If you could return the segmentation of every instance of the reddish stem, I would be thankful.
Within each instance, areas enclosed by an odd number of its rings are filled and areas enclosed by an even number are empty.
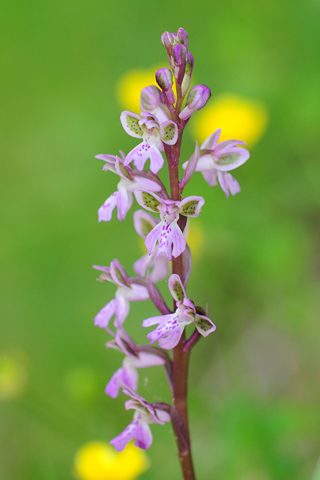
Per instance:
[[[190,352],[191,348],[184,352],[185,334],[183,334],[179,343],[173,350],[173,387],[172,422],[176,437],[179,458],[184,480],[195,480],[195,474],[193,466],[191,451],[187,406],[188,369]],[[170,183],[172,200],[180,201],[181,195],[179,185],[179,174],[178,169],[179,165],[180,151],[183,130],[183,126],[178,123],[179,131],[178,142],[172,147],[166,146],[165,151],[169,166]],[[183,279],[182,258],[182,254],[178,257],[172,259],[172,273],[178,274]],[[181,100],[176,102],[180,109]],[[177,111],[176,117],[178,118],[179,110]],[[174,310],[177,305],[174,304]]]

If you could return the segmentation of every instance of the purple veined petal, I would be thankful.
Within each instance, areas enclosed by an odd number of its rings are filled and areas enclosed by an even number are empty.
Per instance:
[[[167,315],[162,315],[151,317],[147,319],[146,319],[142,322],[142,326],[144,327],[148,327],[161,323],[165,323],[172,319],[174,319],[175,315],[176,314],[165,314]]]
[[[129,314],[130,306],[129,302],[127,301],[123,295],[123,292],[119,293],[119,290],[123,290],[120,287],[116,293],[115,304],[115,310],[116,320],[114,325],[117,328],[121,327],[128,315]]]
[[[186,296],[186,292],[183,284],[179,275],[175,274],[173,274],[169,277],[168,282],[168,287],[171,294],[171,295],[176,302],[183,302],[183,301]]]
[[[168,261],[165,255],[159,255],[158,258],[154,258],[152,259],[153,269],[150,275],[150,278],[153,283],[156,283],[166,278],[170,271],[170,266]]]
[[[167,120],[160,125],[160,136],[162,141],[168,145],[173,145],[177,142],[178,136],[178,128],[176,124],[174,122]]]
[[[126,158],[124,165],[126,166],[132,161],[134,161],[134,165],[139,171],[143,170],[144,166],[146,162],[149,157],[149,150],[150,146],[144,141],[130,151]]]
[[[140,116],[134,113],[127,111],[123,111],[120,116],[120,120],[123,127],[126,132],[127,133],[131,136],[137,138],[142,138],[143,134],[143,132],[139,124],[139,122],[141,118]]]
[[[177,327],[164,335],[162,335],[160,339],[158,341],[159,347],[166,350],[170,350],[176,347],[180,340],[183,332],[184,330],[184,325],[178,325]]]
[[[200,214],[201,209],[205,202],[205,201],[202,197],[198,196],[190,196],[188,197],[187,197],[178,204],[180,212],[182,215],[190,217],[198,217]]]
[[[138,210],[133,214],[134,226],[136,231],[141,237],[145,239],[147,236],[152,230],[159,222],[157,219],[148,213],[142,210]]]
[[[146,450],[151,446],[152,442],[153,439],[151,430],[148,424],[144,422],[137,422],[136,431],[135,435],[136,439],[134,445],[137,447],[141,449]]]
[[[117,206],[118,212],[117,214],[118,220],[122,222],[125,218],[127,213],[130,209],[132,205],[133,201],[133,197],[132,193],[130,193],[124,188],[120,188],[118,191],[117,202]]]
[[[117,300],[113,299],[105,305],[102,310],[98,313],[94,319],[94,325],[98,326],[101,328],[108,328],[108,323],[109,325],[110,320],[115,313],[116,305],[116,301]]]
[[[169,345],[176,342],[174,346],[178,343],[181,333],[177,334],[176,331],[180,332],[181,328],[183,331],[184,325],[177,322],[178,317],[179,319],[179,314],[175,313],[164,316],[165,318],[161,321],[159,323],[158,327],[154,330],[148,333],[147,337],[150,341],[151,344],[163,338],[168,339],[164,342]],[[154,317],[150,319],[150,323],[154,321]],[[174,348],[170,346],[165,348],[167,349]],[[176,341],[178,337],[178,341]]]
[[[195,325],[200,334],[205,337],[209,335],[211,333],[216,330],[216,326],[213,323],[208,317],[201,315],[195,315]]]
[[[149,255],[153,254],[155,250],[157,241],[158,241],[160,237],[163,224],[163,222],[158,223],[147,236],[145,241],[145,245],[147,249]]]
[[[218,185],[218,171],[214,169],[213,170],[207,171],[203,171],[202,173],[203,177],[207,182],[209,186],[214,186]]]
[[[99,209],[98,212],[98,222],[105,221],[107,222],[110,221],[112,217],[112,213],[117,203],[118,192],[114,192],[103,204]]]
[[[214,156],[214,168],[221,171],[229,171],[234,169],[240,166],[246,162],[250,156],[249,151],[241,147],[234,147],[222,154],[220,152],[219,156]]]
[[[157,195],[153,192],[148,191],[136,190],[134,193],[136,199],[140,206],[141,206],[145,209],[154,212],[159,213],[158,207],[163,203],[163,200]]]
[[[218,172],[218,179],[221,187],[223,191],[224,191],[227,198],[229,197],[229,190],[232,195],[234,195],[240,192],[241,190],[240,186],[236,179],[230,174],[227,172]]]
[[[202,150],[213,150],[217,144],[221,134],[221,128],[218,128],[217,130],[204,141],[200,148]]]
[[[149,294],[147,288],[144,286],[133,283],[130,289],[127,289],[124,295],[127,300],[132,301],[141,301],[149,299]]]
[[[118,452],[123,451],[126,446],[130,441],[136,437],[137,423],[138,422],[132,421],[125,429],[125,430],[112,440],[109,443],[114,446],[114,447]]]
[[[155,174],[159,173],[158,172],[162,167],[164,163],[164,160],[161,153],[157,147],[153,145],[151,145],[149,149],[150,167],[151,172]]]
[[[186,241],[182,232],[180,228],[177,224],[177,222],[174,222],[170,225],[172,226],[172,230],[170,234],[169,235],[170,240],[173,246],[172,252],[172,256],[176,258],[181,255],[184,251],[186,247]]]

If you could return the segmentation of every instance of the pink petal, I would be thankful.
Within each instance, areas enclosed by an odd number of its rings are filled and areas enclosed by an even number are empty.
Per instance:
[[[221,132],[221,128],[219,128],[211,135],[207,138],[201,146],[200,149],[203,150],[213,150],[216,145],[217,145]]]
[[[148,424],[144,422],[138,422],[136,427],[136,431],[135,436],[136,436],[136,440],[134,444],[135,446],[144,450],[148,449],[151,445],[153,439],[151,430]]]
[[[209,186],[214,186],[218,185],[218,174],[217,170],[213,169],[209,171],[203,171],[202,173],[203,177],[207,182]]]
[[[159,224],[155,226],[152,230],[147,236],[145,241],[145,245],[149,254],[150,255],[154,253],[157,241],[158,241],[161,234],[162,227],[164,222],[160,222]]]
[[[150,170],[155,174],[159,173],[158,172],[162,167],[164,163],[164,160],[159,150],[156,146],[151,145],[149,150],[150,166]]]
[[[136,436],[137,424],[137,423],[133,421],[127,426],[123,432],[112,440],[110,442],[118,452],[123,451],[127,444]]]
[[[117,201],[118,214],[117,214],[119,221],[123,221],[125,218],[127,213],[130,209],[132,205],[133,201],[133,195],[126,190],[125,188],[121,188],[118,192]]]
[[[179,275],[175,274],[173,274],[169,277],[168,282],[168,287],[173,298],[176,302],[180,301],[181,303],[183,300],[186,296],[186,292]]]
[[[114,192],[103,204],[99,209],[98,212],[98,216],[99,222],[104,221],[110,221],[112,217],[112,213],[117,203],[118,192]]]
[[[127,133],[131,136],[136,138],[140,138],[143,136],[143,132],[140,126],[139,127],[139,122],[142,118],[140,116],[134,113],[127,111],[123,111],[120,116],[120,120],[123,127],[126,132]]]
[[[101,328],[107,328],[110,320],[114,314],[115,313],[116,301],[117,300],[113,299],[105,305],[105,307],[98,313],[94,319],[94,325],[98,326]]]

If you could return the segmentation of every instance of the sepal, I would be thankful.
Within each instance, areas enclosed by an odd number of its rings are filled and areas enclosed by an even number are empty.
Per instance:
[[[173,298],[176,302],[183,302],[183,301],[186,296],[186,294],[184,286],[182,283],[180,276],[176,274],[173,274],[169,277],[168,282],[168,287]]]
[[[181,201],[179,205],[181,215],[183,215],[189,217],[198,217],[200,214],[201,209],[205,202],[205,201],[202,197],[196,196],[190,196]]]
[[[205,337],[209,335],[211,333],[216,330],[216,326],[213,323],[208,317],[201,315],[196,314],[195,317],[195,325],[200,334]]]
[[[142,138],[143,136],[143,131],[140,126],[139,122],[140,120],[140,116],[134,113],[127,111],[123,111],[120,116],[120,120],[123,127],[126,132],[127,133],[131,136],[137,138]]]

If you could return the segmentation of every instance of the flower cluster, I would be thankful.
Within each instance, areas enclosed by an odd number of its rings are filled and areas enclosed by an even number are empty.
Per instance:
[[[189,90],[192,77],[194,61],[189,49],[188,33],[181,27],[177,33],[164,32],[161,40],[167,52],[170,68],[163,68],[157,71],[155,77],[158,86],[152,84],[141,91],[140,114],[124,110],[120,116],[120,121],[126,133],[140,142],[126,155],[122,152],[118,155],[96,155],[105,162],[103,170],[112,172],[120,178],[116,191],[112,193],[99,209],[99,221],[110,221],[116,206],[118,219],[123,221],[135,201],[140,208],[133,213],[134,227],[138,235],[144,239],[147,253],[133,264],[134,276],[130,276],[118,260],[112,260],[110,266],[93,266],[100,272],[99,281],[113,283],[116,287],[115,297],[106,304],[94,319],[94,324],[106,330],[113,338],[105,346],[119,350],[124,356],[121,367],[113,374],[106,387],[106,394],[115,399],[121,392],[131,398],[125,402],[125,408],[134,410],[133,420],[124,431],[110,442],[119,452],[134,438],[136,446],[146,450],[151,445],[152,439],[150,424],[172,422],[180,445],[186,445],[189,441],[186,435],[187,427],[184,423],[184,414],[173,404],[158,402],[150,403],[138,393],[139,383],[138,370],[158,366],[164,366],[174,399],[181,395],[180,381],[174,371],[179,371],[179,360],[188,355],[199,339],[215,331],[216,327],[205,310],[196,306],[186,293],[186,285],[191,269],[191,253],[187,244],[186,231],[189,218],[198,218],[206,201],[200,196],[183,196],[183,189],[196,172],[201,172],[209,186],[220,185],[227,197],[240,192],[240,186],[229,172],[243,164],[250,157],[243,141],[231,140],[218,143],[221,130],[217,130],[199,147],[197,141],[194,153],[182,166],[185,172],[179,181],[180,149],[183,131],[192,115],[205,106],[211,95],[210,89],[204,85],[197,85]],[[158,311],[158,315],[140,321],[142,327],[158,326],[146,336],[150,343],[146,345],[137,345],[124,328],[130,313],[130,302],[151,300]],[[168,286],[173,309],[169,308],[156,284],[168,277]],[[170,195],[159,175],[165,164],[169,167]],[[180,352],[171,359],[168,351]]]

